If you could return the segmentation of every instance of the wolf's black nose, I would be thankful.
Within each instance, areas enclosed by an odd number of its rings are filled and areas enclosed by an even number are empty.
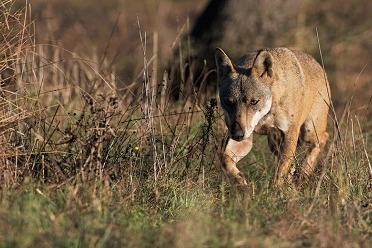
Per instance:
[[[233,140],[239,141],[243,140],[244,136],[244,132],[241,126],[238,122],[235,122],[232,127],[230,131],[230,135]]]

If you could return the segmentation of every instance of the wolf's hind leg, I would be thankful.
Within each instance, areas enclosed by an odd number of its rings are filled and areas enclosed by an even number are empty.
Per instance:
[[[248,139],[240,141],[239,142],[234,140],[230,138],[227,138],[226,146],[222,155],[222,162],[223,168],[229,176],[236,178],[240,185],[247,185],[246,179],[236,166],[236,163],[239,161],[248,154],[252,147],[253,137],[253,133]]]
[[[313,173],[315,169],[317,157],[318,157],[321,151],[325,145],[329,137],[328,133],[324,131],[322,135],[321,133],[317,135],[314,130],[314,132],[308,137],[309,139],[310,147],[308,150],[301,167],[301,174],[299,175],[299,179],[298,183],[301,183],[309,178]]]

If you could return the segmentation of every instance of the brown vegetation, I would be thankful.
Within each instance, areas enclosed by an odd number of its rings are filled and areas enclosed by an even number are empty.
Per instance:
[[[13,0],[0,2],[1,105],[0,136],[0,243],[7,247],[241,247],[247,246],[264,247],[363,247],[371,244],[371,150],[369,142],[370,90],[370,18],[363,19],[370,3],[329,1],[325,3],[303,1],[297,12],[298,20],[298,29],[282,29],[279,34],[285,46],[290,46],[291,36],[300,31],[304,47],[308,47],[313,55],[319,54],[314,27],[318,27],[320,44],[327,72],[334,89],[334,104],[342,115],[330,115],[329,132],[332,137],[319,161],[319,170],[308,184],[295,191],[289,188],[279,192],[271,187],[270,179],[274,173],[273,157],[266,147],[266,140],[258,138],[249,158],[241,162],[249,186],[239,189],[226,183],[219,167],[218,153],[226,132],[214,92],[205,83],[215,72],[210,61],[201,73],[185,62],[197,48],[192,38],[187,38],[187,31],[192,29],[194,18],[203,8],[204,1],[59,1],[33,0],[31,4]],[[169,65],[183,69],[178,76],[186,87],[178,103],[171,100],[170,85],[176,80],[163,71]],[[268,4],[266,15],[286,24],[285,12],[269,12],[282,7],[281,1],[263,1]],[[256,47],[220,43],[225,49],[240,55],[239,48],[252,52]],[[177,62],[167,60],[175,49],[184,56]],[[265,46],[266,39],[261,37],[257,46]],[[338,85],[338,77],[349,83]],[[355,93],[349,90],[355,84]]]

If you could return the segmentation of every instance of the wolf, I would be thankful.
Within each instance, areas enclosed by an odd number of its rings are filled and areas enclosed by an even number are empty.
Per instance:
[[[247,54],[234,63],[230,59],[222,49],[216,47],[215,58],[217,68],[218,84],[220,104],[223,110],[228,131],[228,135],[222,155],[222,166],[229,176],[236,178],[240,185],[247,185],[246,179],[236,166],[237,162],[247,155],[253,146],[253,133],[267,135],[270,149],[275,154],[277,163],[273,182],[276,187],[282,187],[285,182],[293,183],[294,179],[291,165],[294,159],[296,149],[298,145],[307,145],[306,153],[295,182],[302,182],[311,176],[316,166],[316,159],[329,138],[329,134],[326,132],[328,111],[330,104],[330,88],[325,72],[318,62],[311,56],[305,53],[282,47],[277,48],[263,49]]]

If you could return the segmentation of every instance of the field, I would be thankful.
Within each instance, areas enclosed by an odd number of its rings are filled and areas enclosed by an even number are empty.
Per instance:
[[[0,162],[0,247],[338,247],[370,247],[372,243],[372,213],[371,116],[370,103],[371,97],[369,63],[363,64],[350,76],[352,80],[346,93],[335,85],[334,80],[343,73],[329,72],[335,101],[330,110],[328,130],[331,138],[320,157],[314,178],[300,188],[285,187],[279,191],[271,185],[275,165],[265,137],[256,136],[253,150],[239,165],[248,182],[248,187],[240,187],[228,181],[220,168],[219,153],[227,133],[216,94],[207,84],[216,72],[212,69],[201,71],[187,65],[186,60],[170,63],[172,67],[189,68],[172,79],[165,70],[167,51],[160,55],[170,44],[181,42],[180,33],[147,33],[141,21],[149,25],[152,9],[190,8],[190,16],[196,16],[203,6],[184,6],[182,1],[153,1],[160,6],[144,5],[148,10],[138,14],[134,22],[135,34],[131,32],[126,41],[135,40],[124,53],[128,54],[128,61],[116,58],[114,46],[120,40],[113,31],[101,35],[112,41],[98,45],[89,39],[92,33],[99,33],[98,27],[94,30],[85,29],[83,24],[74,26],[83,36],[82,41],[69,35],[57,19],[45,23],[47,41],[34,18],[43,2],[39,0],[27,4],[14,0],[5,0],[0,5],[0,73],[1,77]],[[186,80],[178,101],[174,100],[171,91],[177,77]],[[67,1],[79,9],[84,1]],[[325,48],[324,58],[333,60]],[[172,38],[159,45],[166,35]],[[115,26],[115,15],[108,18]],[[44,10],[53,14],[51,5]],[[179,16],[188,19],[183,11]],[[301,149],[297,157],[301,162]],[[359,87],[361,80],[366,83]],[[322,47],[322,39],[317,44]]]

